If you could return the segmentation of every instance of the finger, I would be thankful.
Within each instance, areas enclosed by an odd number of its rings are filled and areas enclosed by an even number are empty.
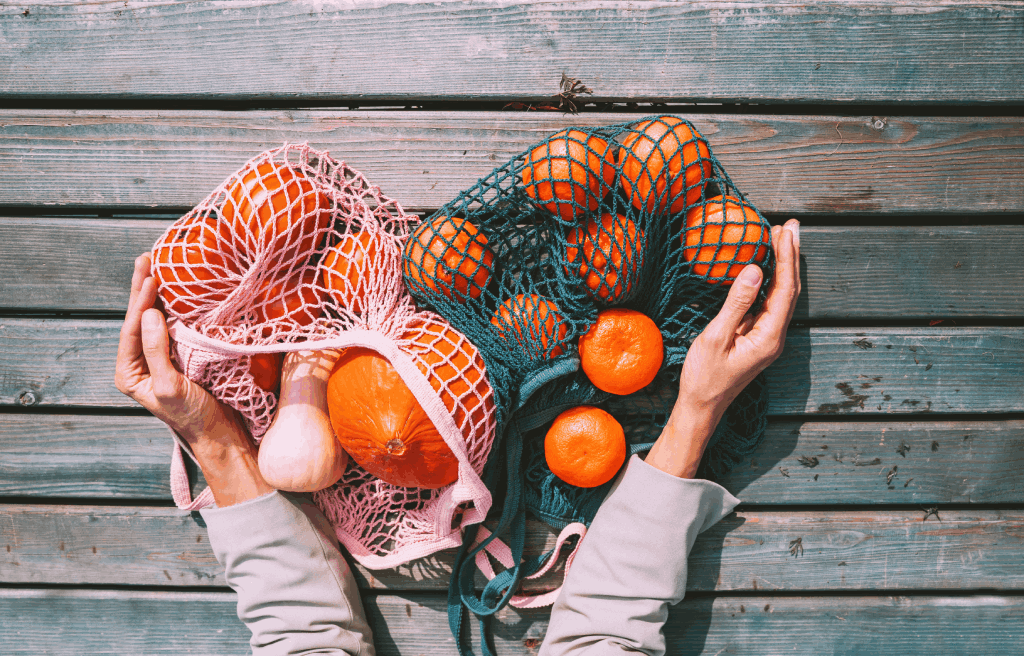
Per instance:
[[[119,377],[127,374],[130,368],[143,356],[142,341],[142,316],[145,311],[152,306],[156,293],[157,284],[154,278],[147,277],[141,283],[134,303],[130,306],[121,329],[116,362],[116,376]]]
[[[143,283],[150,273],[150,258],[148,253],[139,256],[135,260],[130,294],[127,311],[130,311],[135,303]]]
[[[721,310],[704,331],[711,338],[723,343],[731,340],[756,299],[762,279],[761,269],[756,265],[752,264],[746,266],[735,280]]]
[[[176,398],[184,394],[181,384],[181,375],[174,367],[169,355],[169,339],[165,321],[162,313],[158,310],[151,308],[142,313],[142,349],[151,375],[153,393],[159,399]]]
[[[768,291],[765,309],[760,316],[751,332],[759,333],[766,342],[774,342],[783,337],[790,321],[796,304],[798,279],[794,276],[795,263],[795,252],[793,244],[793,231],[787,228],[781,231],[781,237],[778,244],[775,277]]]

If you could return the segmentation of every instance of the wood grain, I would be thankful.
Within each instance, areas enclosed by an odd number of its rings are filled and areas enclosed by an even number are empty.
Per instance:
[[[813,656],[828,653],[847,653],[852,644],[865,652],[928,656],[935,653],[1010,654],[1024,638],[1024,599],[993,594],[958,597],[931,596],[797,597],[693,597],[670,609],[665,631],[669,654],[782,653]],[[0,637],[9,656],[70,653],[118,656],[125,654],[189,654],[243,656],[250,654],[249,632],[235,615],[236,596],[229,592],[170,592],[0,589]],[[454,654],[454,646],[446,622],[446,601],[439,595],[416,594],[400,595],[368,595],[363,599],[379,656]],[[549,610],[518,611],[505,608],[492,624],[498,654],[536,654],[547,630]],[[470,622],[474,645],[478,639],[477,622]],[[63,618],[58,632],[51,623],[54,617]]]
[[[1024,226],[916,227],[807,226],[801,229],[801,254],[804,260],[804,291],[794,316],[798,319],[863,319],[957,317],[1024,317],[1024,261],[1017,254],[1024,251]],[[41,218],[0,217],[0,307],[53,311],[124,311],[127,304],[134,257],[148,250],[171,222],[166,220]]]
[[[408,209],[436,209],[526,147],[569,125],[594,126],[637,120],[641,115],[608,113],[578,115],[495,112],[288,111],[217,112],[197,111],[0,110],[0,205],[75,208],[191,207],[201,200],[231,173],[260,151],[289,142],[307,142],[354,166]],[[1024,187],[1015,183],[1024,164],[1024,118],[778,116],[697,114],[688,116],[705,136],[735,183],[761,211],[778,213],[867,214],[958,212],[1008,213],[1024,211]]]
[[[10,98],[157,98],[343,102],[486,99],[551,99],[564,72],[591,86],[594,99],[772,102],[1021,102],[1024,54],[1020,2],[900,2],[898,7],[876,2],[704,2],[681,4],[610,2],[511,2],[498,5],[452,2],[297,4],[259,0],[231,3],[177,1],[156,5],[118,0],[80,5],[33,1],[5,7],[0,15],[0,69],[7,71],[0,92]]]
[[[1020,484],[1020,472],[1024,464],[1024,422],[848,422],[838,423],[780,421],[770,423],[765,440],[756,451],[719,482],[745,503],[744,508],[761,504],[878,504],[1024,503],[1024,491]],[[887,475],[895,466],[896,470],[890,482]]]
[[[164,423],[154,417],[69,415],[0,414],[0,495],[43,499],[53,497],[170,500],[169,469],[172,446],[170,432]],[[205,479],[195,466],[190,472],[193,496],[205,489]]]
[[[753,510],[734,513],[700,536],[690,556],[689,591],[783,590],[853,590],[1024,589],[1024,574],[1019,566],[1024,549],[1024,512],[1003,510],[943,511],[923,522],[921,511],[760,512]],[[0,582],[11,584],[70,584],[200,586],[225,586],[222,569],[215,559],[197,515],[168,508],[0,504]],[[370,589],[415,590],[446,590],[454,554],[450,550],[389,570],[369,571],[357,565],[360,586]],[[529,553],[536,554],[551,548],[555,535],[543,524],[530,521],[528,531]],[[529,589],[543,589],[559,585],[560,575],[533,582]],[[790,553],[797,538],[804,550]]]
[[[783,356],[768,370],[771,395],[770,414],[859,415],[967,412],[1004,413],[1024,410],[1024,381],[1019,374],[1024,364],[1024,331],[1013,327],[937,328],[883,328],[861,329],[818,328],[790,330]],[[0,318],[0,405],[25,405],[42,407],[83,406],[114,408],[134,407],[134,403],[114,388],[113,373],[120,321]]]
[[[1024,503],[1019,473],[1024,464],[1024,424],[1020,421],[974,422],[806,422],[785,420],[771,422],[761,447],[720,482],[744,502],[746,509],[759,504],[881,504]],[[4,414],[0,416],[0,496],[46,498],[145,499],[170,500],[168,473],[171,442],[165,425],[151,417]],[[206,485],[200,473],[193,472],[193,495]],[[886,483],[886,473],[895,465],[898,469],[891,483]]]

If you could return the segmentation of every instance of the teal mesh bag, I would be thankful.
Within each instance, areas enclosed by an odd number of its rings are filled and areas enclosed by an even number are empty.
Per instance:
[[[461,654],[471,653],[465,645],[465,608],[479,618],[485,637],[487,619],[508,603],[522,578],[537,570],[547,556],[523,560],[527,512],[557,529],[578,521],[589,526],[611,483],[589,488],[571,486],[552,474],[544,455],[544,435],[557,415],[573,406],[596,406],[610,413],[624,428],[628,455],[648,450],[663,428],[677,396],[680,368],[690,344],[720,309],[733,280],[746,264],[759,263],[765,275],[757,303],[762,304],[775,271],[769,224],[734,185],[702,136],[690,123],[669,115],[598,128],[567,128],[527,149],[456,197],[417,227],[404,248],[403,272],[408,289],[419,302],[441,314],[476,345],[485,360],[497,407],[498,434],[483,476],[502,508],[494,532],[478,543],[476,526],[469,529],[458,553],[449,589],[449,620]],[[581,369],[577,341],[594,323],[600,311],[614,307],[639,311],[654,321],[663,336],[664,361],[654,381],[642,389],[622,397],[596,388]],[[699,475],[714,480],[755,449],[765,433],[768,388],[760,375],[731,405],[707,448]],[[478,596],[473,588],[474,558],[499,534],[508,535],[514,566],[496,575]],[[485,638],[482,653],[494,653]]]

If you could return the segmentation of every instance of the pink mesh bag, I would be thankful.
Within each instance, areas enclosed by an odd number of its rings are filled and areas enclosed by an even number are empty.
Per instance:
[[[480,476],[496,432],[494,403],[483,362],[472,344],[437,314],[416,309],[404,286],[400,256],[411,227],[418,221],[347,165],[304,145],[286,145],[254,157],[162,235],[153,248],[153,269],[168,318],[173,357],[184,373],[240,413],[257,443],[272,423],[277,397],[253,375],[267,354],[365,347],[374,350],[390,361],[458,460],[458,481],[436,490],[388,485],[351,461],[338,484],[315,493],[314,499],[335,527],[340,541],[366,568],[389,568],[462,543],[461,528],[484,520],[492,499]],[[172,491],[180,508],[195,509],[213,502],[209,490],[191,500],[178,441],[172,463]],[[455,351],[470,355],[456,364],[449,355]]]

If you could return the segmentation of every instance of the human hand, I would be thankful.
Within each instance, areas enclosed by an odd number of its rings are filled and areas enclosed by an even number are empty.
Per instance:
[[[681,374],[679,395],[666,428],[648,455],[647,462],[670,473],[687,478],[694,476],[707,443],[728,406],[751,381],[781,354],[787,331],[801,288],[799,266],[799,223],[794,219],[781,226],[772,227],[772,240],[776,256],[775,278],[769,288],[764,306],[756,316],[749,313],[759,290],[763,275],[759,267],[752,264],[745,267],[731,287],[723,308],[694,341],[686,356]]]
[[[136,401],[180,435],[188,442],[202,469],[218,505],[226,506],[272,491],[259,474],[256,462],[256,447],[241,424],[236,413],[176,369],[169,356],[169,339],[163,314],[156,308],[157,282],[150,274],[150,256],[145,254],[136,259],[128,308],[121,331],[115,371],[115,384],[120,391]]]

